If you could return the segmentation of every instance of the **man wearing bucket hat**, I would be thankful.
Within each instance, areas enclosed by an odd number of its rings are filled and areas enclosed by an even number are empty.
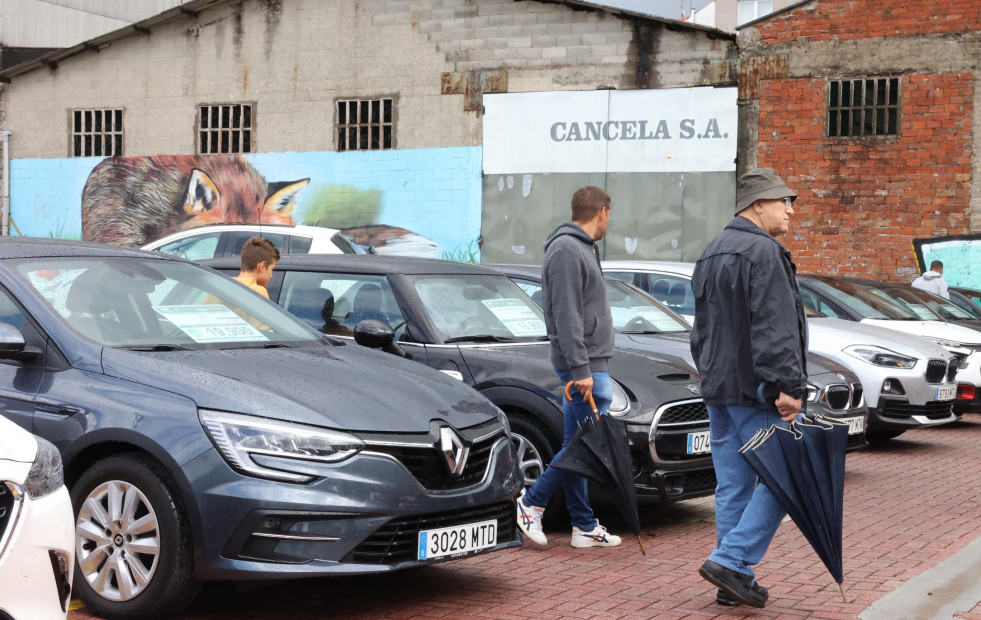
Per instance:
[[[755,582],[753,566],[762,559],[785,513],[767,486],[757,483],[757,477],[737,452],[754,434],[776,422],[794,420],[800,410],[806,387],[805,355],[807,329],[791,254],[776,240],[788,231],[796,195],[770,167],[749,171],[738,179],[736,191],[736,216],[708,246],[697,263],[691,280],[695,298],[695,318],[690,347],[702,378],[701,389],[709,413],[712,453],[717,478],[716,497],[717,546],[698,572],[718,588],[717,603],[724,605],[744,604],[761,609],[767,601],[767,590]]]

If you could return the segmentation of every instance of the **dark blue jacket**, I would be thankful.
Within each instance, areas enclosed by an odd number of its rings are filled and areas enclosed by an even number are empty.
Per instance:
[[[702,378],[702,394],[707,405],[724,405],[761,406],[758,396],[761,384],[771,409],[779,391],[801,399],[806,391],[805,357],[807,333],[804,311],[796,279],[796,269],[789,252],[775,238],[746,218],[737,215],[709,245],[696,264],[692,279],[695,302],[695,317],[690,349]]]

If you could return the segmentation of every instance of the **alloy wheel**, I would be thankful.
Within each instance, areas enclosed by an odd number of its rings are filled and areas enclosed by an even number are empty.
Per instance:
[[[111,480],[96,486],[83,501],[76,522],[76,553],[80,570],[94,591],[107,600],[116,601],[128,601],[139,595],[149,585],[157,568],[160,552],[160,535],[157,515],[144,493],[134,485],[125,481]]]
[[[512,442],[516,449],[519,466],[523,477],[523,483],[526,488],[532,486],[544,470],[544,463],[539,451],[534,444],[525,437],[512,431]]]

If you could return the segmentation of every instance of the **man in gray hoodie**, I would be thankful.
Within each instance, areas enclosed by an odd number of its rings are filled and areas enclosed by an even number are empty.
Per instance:
[[[592,396],[598,409],[605,414],[612,401],[612,386],[609,374],[609,360],[614,350],[614,330],[596,242],[604,237],[609,220],[611,200],[607,193],[598,187],[586,186],[576,191],[572,199],[572,222],[560,225],[546,240],[542,275],[543,309],[551,349],[550,358],[554,369],[564,383],[574,382],[573,399],[563,405],[564,437],[562,449],[555,458],[559,458],[578,428],[592,413],[587,399]],[[563,488],[573,528],[571,546],[578,548],[620,545],[621,538],[609,533],[595,519],[588,501],[587,482],[584,478],[549,467],[517,501],[517,522],[525,535],[542,546],[548,542],[542,528],[542,516],[549,499],[559,488]]]
[[[938,295],[946,299],[949,299],[948,285],[943,277],[943,263],[938,260],[933,260],[930,266],[930,270],[914,280],[911,285],[912,287]]]

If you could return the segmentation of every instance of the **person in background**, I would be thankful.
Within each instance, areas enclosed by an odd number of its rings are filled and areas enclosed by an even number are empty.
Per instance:
[[[253,237],[246,242],[242,248],[240,273],[234,279],[269,299],[269,295],[266,287],[272,276],[272,272],[280,258],[280,252],[269,240],[261,237]]]
[[[940,296],[946,299],[949,299],[948,285],[943,277],[943,263],[938,260],[931,261],[930,270],[924,273],[913,281],[911,285],[915,288],[929,292]]]

